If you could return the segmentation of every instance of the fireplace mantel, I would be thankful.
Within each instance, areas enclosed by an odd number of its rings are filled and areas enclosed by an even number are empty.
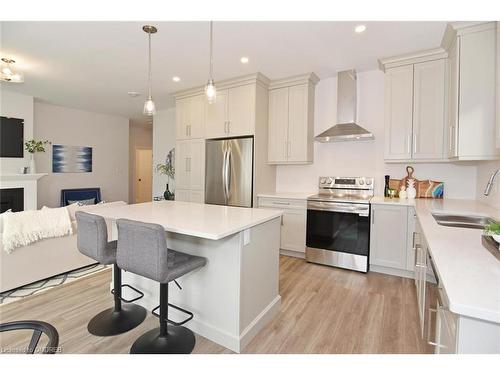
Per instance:
[[[24,210],[35,210],[38,208],[37,201],[37,183],[39,179],[47,175],[47,173],[39,173],[35,174],[0,174],[0,189],[19,188],[24,188]]]
[[[45,173],[37,173],[35,174],[0,174],[0,181],[18,181],[33,180],[37,180],[49,174]]]

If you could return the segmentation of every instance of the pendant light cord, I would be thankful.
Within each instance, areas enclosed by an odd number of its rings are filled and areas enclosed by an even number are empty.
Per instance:
[[[151,32],[148,32],[149,44],[149,49],[148,58],[149,56],[148,65],[149,72],[148,83],[148,98],[151,98],[152,86],[151,88],[152,83],[152,79],[151,62]]]
[[[213,78],[213,21],[210,21],[210,65],[209,69],[210,77],[211,81]]]

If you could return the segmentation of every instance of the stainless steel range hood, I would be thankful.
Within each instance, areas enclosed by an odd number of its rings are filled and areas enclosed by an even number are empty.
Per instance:
[[[374,140],[374,135],[356,123],[356,105],[357,101],[356,88],[356,70],[341,71],[338,75],[337,104],[337,124],[315,137],[315,141],[322,142],[355,141],[358,140]]]

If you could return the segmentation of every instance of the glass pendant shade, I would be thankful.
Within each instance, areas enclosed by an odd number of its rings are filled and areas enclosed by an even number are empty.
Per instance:
[[[152,98],[153,97],[148,97],[144,104],[143,114],[147,115],[148,116],[152,116],[156,114],[156,110],[154,102]]]
[[[12,67],[12,65],[15,64],[15,61],[11,59],[6,58],[2,58],[1,61],[6,64],[0,71],[0,81],[15,83],[20,83],[24,82],[24,77],[22,73],[16,70],[16,72]]]
[[[205,87],[205,93],[209,104],[211,104],[215,102],[216,100],[216,94],[217,94],[216,90],[216,86],[213,79],[209,79],[209,80],[206,86]]]

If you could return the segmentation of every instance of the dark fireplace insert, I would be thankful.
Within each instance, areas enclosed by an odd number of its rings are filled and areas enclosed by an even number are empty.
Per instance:
[[[1,208],[0,213],[2,213],[10,209],[14,212],[24,211],[24,188],[7,188],[5,189],[0,189],[0,204]]]

